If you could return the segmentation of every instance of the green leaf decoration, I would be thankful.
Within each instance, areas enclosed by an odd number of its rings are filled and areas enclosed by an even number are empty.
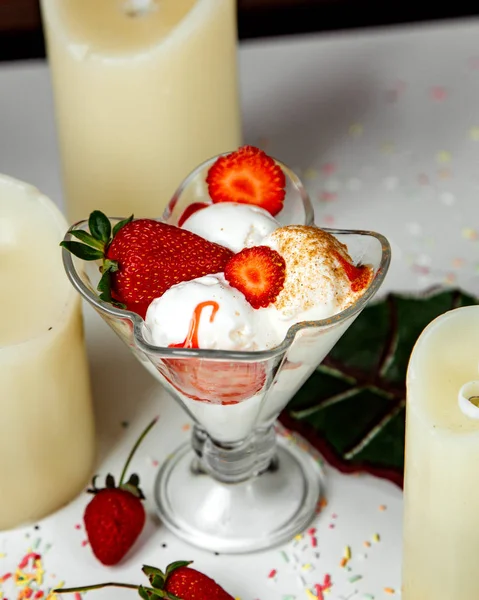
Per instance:
[[[96,239],[89,233],[82,230],[72,230],[70,234],[85,243],[99,250],[103,253],[105,248],[105,243],[101,241]]]
[[[119,230],[126,225],[132,221],[134,217],[133,213],[131,216],[119,222],[114,226],[113,231],[113,237],[115,237]]]
[[[414,344],[425,327],[434,319],[448,310],[479,303],[478,299],[460,290],[446,290],[438,288],[420,296],[390,294],[382,301],[369,305],[354,322],[318,368],[292,399],[280,418],[286,427],[299,433],[312,443],[333,466],[344,472],[365,471],[390,480],[401,486],[403,480],[406,388],[405,382],[408,363]]]
[[[105,244],[109,242],[111,234],[111,224],[108,218],[100,211],[96,210],[91,213],[89,219],[88,223],[90,232],[94,238],[101,241]]]
[[[82,260],[90,261],[102,259],[103,257],[103,252],[79,242],[71,241],[62,241],[60,245]]]

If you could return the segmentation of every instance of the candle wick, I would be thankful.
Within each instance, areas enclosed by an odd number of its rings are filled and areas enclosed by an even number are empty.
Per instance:
[[[474,419],[479,419],[479,380],[474,380],[463,385],[459,391],[458,398],[459,407],[465,416]]]

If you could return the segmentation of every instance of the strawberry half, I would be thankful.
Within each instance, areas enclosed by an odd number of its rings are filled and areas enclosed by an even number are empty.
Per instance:
[[[60,244],[81,259],[88,260],[102,260],[102,277],[98,285],[101,299],[137,313],[144,319],[148,307],[152,300],[159,297],[172,286],[183,281],[187,281],[206,275],[222,272],[226,263],[233,255],[232,251],[215,243],[210,242],[195,234],[175,226],[149,219],[133,220],[133,216],[120,222],[112,229],[109,219],[99,211],[94,211],[89,218],[90,233],[80,230],[73,230],[69,233],[81,241],[65,241]]]
[[[178,561],[168,565],[165,572],[153,566],[144,565],[142,571],[148,578],[149,582],[148,586],[119,583],[104,583],[72,588],[58,588],[52,591],[59,594],[78,593],[109,587],[126,588],[137,591],[138,595],[144,600],[233,600],[235,599],[210,577],[190,567],[191,561]]]
[[[84,514],[84,521],[86,533],[92,550],[97,559],[104,565],[115,565],[125,556],[139,536],[144,526],[146,517],[142,502],[144,496],[139,486],[139,476],[133,473],[127,481],[124,480],[129,465],[138,447],[158,419],[154,419],[143,432],[135,444],[126,461],[118,486],[115,485],[115,481],[112,475],[108,474],[106,478],[106,487],[99,489],[95,486],[96,476],[93,480],[92,488],[87,491],[95,495],[86,507]]]
[[[250,248],[246,248],[233,256],[225,266],[225,277],[229,284],[243,293],[247,300],[255,309],[267,307],[269,304],[273,303],[283,288],[286,274],[286,262],[279,253],[267,246],[256,246]]]
[[[214,203],[221,202],[231,202],[251,204],[259,206],[268,211],[274,216],[282,210],[285,194],[286,179],[282,169],[274,160],[261,150],[252,146],[243,146],[236,151],[221,157],[210,167],[206,180],[210,196]]]

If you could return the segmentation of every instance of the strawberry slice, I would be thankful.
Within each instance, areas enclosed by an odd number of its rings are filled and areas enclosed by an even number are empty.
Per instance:
[[[286,179],[282,169],[274,160],[261,150],[252,146],[243,146],[236,151],[221,157],[210,167],[206,180],[210,196],[214,203],[223,202],[231,202],[251,204],[259,206],[268,211],[274,216],[282,210],[285,194]]]
[[[267,246],[256,246],[250,248],[246,248],[233,256],[226,264],[224,274],[229,284],[242,292],[250,304],[256,309],[266,307],[275,300],[283,288],[286,274],[286,262],[279,253]]]
[[[264,363],[226,362],[216,362],[209,360],[194,358],[180,359],[163,359],[157,368],[174,388],[191,399],[202,402],[225,405],[236,404],[252,397],[262,389],[266,380],[266,371]]]
[[[196,202],[187,206],[186,208],[178,220],[178,227],[182,227],[184,223],[191,215],[200,210],[210,205],[202,202]]]

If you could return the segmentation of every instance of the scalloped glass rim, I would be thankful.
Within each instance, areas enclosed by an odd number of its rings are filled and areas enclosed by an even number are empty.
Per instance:
[[[143,352],[160,357],[196,357],[213,360],[224,361],[252,362],[263,361],[277,356],[285,352],[293,344],[296,334],[303,330],[314,328],[330,328],[354,316],[362,310],[369,300],[379,289],[386,275],[391,259],[391,249],[388,240],[381,234],[370,231],[321,228],[333,235],[354,235],[372,237],[379,241],[381,245],[381,258],[376,272],[367,290],[354,304],[342,311],[326,319],[314,321],[304,321],[296,323],[290,327],[283,341],[272,349],[253,351],[239,351],[208,349],[183,349],[154,346],[147,341],[142,333],[146,322],[136,313],[116,307],[102,300],[85,285],[75,269],[72,253],[62,247],[63,263],[68,277],[75,288],[96,310],[109,316],[123,320],[128,319],[133,325],[133,333],[136,344]],[[83,219],[70,227],[63,240],[68,241],[72,240],[71,231],[75,229],[81,229],[89,223]],[[110,217],[113,221],[117,219]]]

